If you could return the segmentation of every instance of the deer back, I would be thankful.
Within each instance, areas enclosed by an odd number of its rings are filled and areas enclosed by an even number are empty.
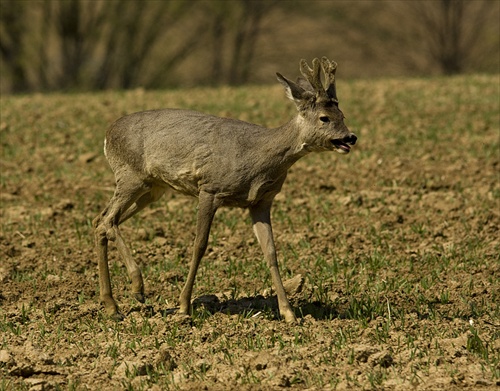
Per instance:
[[[183,193],[196,197],[201,190],[220,195],[228,205],[246,206],[257,201],[262,197],[264,188],[276,187],[274,194],[279,192],[288,168],[294,161],[287,161],[287,154],[291,149],[292,137],[281,129],[270,129],[238,120],[213,116],[187,110],[166,109],[136,113],[120,118],[107,131],[105,153],[114,172],[126,164],[145,180],[158,185],[166,184]]]

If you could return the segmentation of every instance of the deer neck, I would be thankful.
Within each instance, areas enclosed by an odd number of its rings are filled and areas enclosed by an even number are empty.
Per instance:
[[[285,124],[277,128],[272,129],[270,133],[273,135],[272,140],[268,140],[269,146],[276,149],[276,154],[282,157],[284,164],[290,166],[296,162],[296,161],[310,152],[306,148],[306,144],[304,139],[302,136],[302,132],[304,119],[299,115],[298,115]]]

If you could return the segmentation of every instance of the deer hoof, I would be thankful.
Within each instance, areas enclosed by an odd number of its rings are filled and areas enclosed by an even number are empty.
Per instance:
[[[177,313],[178,314],[180,315],[191,316],[192,310],[191,306],[185,306],[181,305]]]
[[[145,302],[145,297],[143,293],[133,293],[133,296],[138,302],[143,303]]]
[[[124,320],[126,318],[121,313],[117,312],[111,315],[110,314],[110,319],[116,322],[120,322]]]
[[[298,322],[296,317],[294,313],[292,312],[288,312],[280,315],[285,319],[286,323],[291,324],[297,324]]]

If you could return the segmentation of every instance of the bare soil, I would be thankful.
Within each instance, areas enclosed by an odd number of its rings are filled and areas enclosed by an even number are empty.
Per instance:
[[[361,140],[348,157],[331,154],[308,156],[293,167],[272,213],[282,272],[301,324],[292,327],[280,320],[268,273],[244,210],[221,210],[214,223],[210,247],[199,271],[194,295],[195,312],[192,318],[181,317],[174,312],[188,267],[197,202],[171,193],[122,228],[145,275],[147,302],[140,305],[130,296],[128,277],[112,246],[110,253],[115,296],[126,319],[118,324],[106,318],[98,299],[98,275],[90,222],[112,194],[113,178],[100,149],[106,125],[121,114],[154,106],[189,106],[192,99],[210,100],[219,93],[226,102],[247,98],[257,90],[203,91],[167,94],[143,92],[15,97],[3,100],[1,125],[2,157],[0,256],[0,389],[42,390],[59,389],[98,390],[139,389],[224,390],[328,389],[447,390],[499,389],[500,383],[499,255],[500,201],[497,99],[487,87],[499,82],[497,77],[476,79],[475,99],[490,93],[490,100],[474,105],[474,99],[453,100],[462,79],[352,84],[344,108]],[[280,89],[267,89],[269,103],[251,103],[239,109],[207,108],[213,112],[276,125],[290,113],[265,114],[265,108],[287,106]],[[435,86],[432,104],[419,100],[424,115],[417,116],[394,95],[396,86],[407,93],[402,99]]]

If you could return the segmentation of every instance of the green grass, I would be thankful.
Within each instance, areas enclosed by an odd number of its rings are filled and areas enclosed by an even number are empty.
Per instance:
[[[171,192],[121,228],[145,276],[146,304],[136,303],[130,294],[128,276],[114,248],[110,245],[110,265],[114,294],[126,318],[120,324],[107,319],[98,301],[98,281],[91,222],[113,193],[113,177],[102,155],[102,142],[106,126],[125,113],[162,107],[181,107],[238,118],[274,127],[289,119],[295,110],[278,86],[162,91],[137,91],[2,97],[0,129],[1,152],[0,279],[0,350],[5,350],[13,360],[0,363],[0,390],[29,389],[34,378],[55,389],[85,390],[107,386],[113,389],[196,389],[204,385],[216,390],[219,385],[246,390],[347,388],[381,389],[395,387],[429,389],[440,383],[443,389],[493,387],[500,383],[500,290],[499,281],[500,181],[499,76],[470,75],[450,78],[355,81],[339,83],[339,94],[348,124],[360,139],[350,155],[309,155],[293,166],[271,213],[282,276],[286,279],[301,273],[306,277],[303,291],[291,299],[302,324],[292,327],[279,320],[269,273],[245,210],[220,209],[213,224],[209,249],[200,266],[195,287],[195,310],[191,320],[173,315],[188,270],[194,231],[196,203]]]

